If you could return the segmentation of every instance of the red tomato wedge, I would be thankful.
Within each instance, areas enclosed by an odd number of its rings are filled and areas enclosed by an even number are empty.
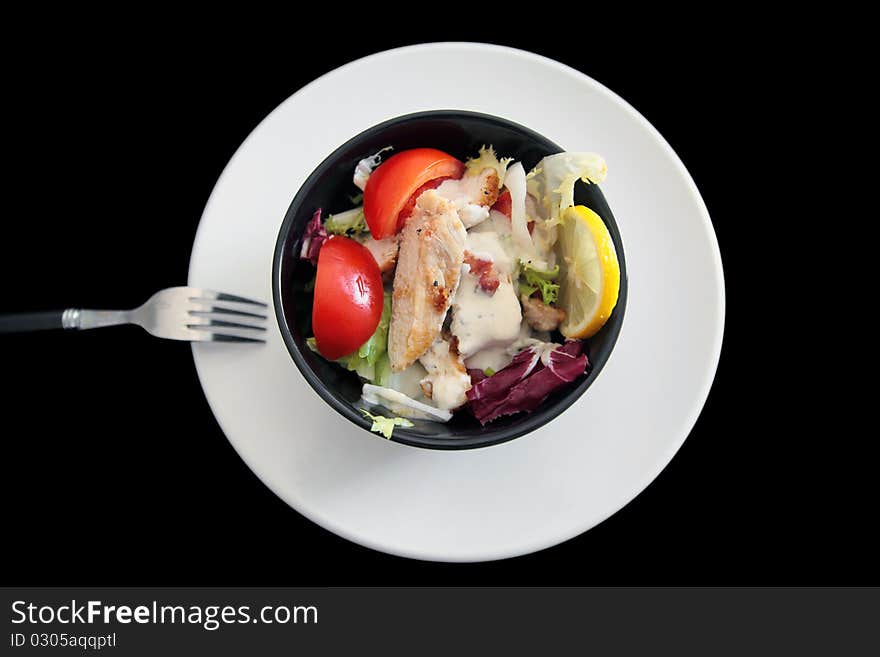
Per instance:
[[[402,228],[406,220],[412,215],[414,208],[419,196],[425,191],[438,188],[443,181],[449,179],[448,177],[442,177],[426,183],[417,189],[408,199],[398,216],[398,230]]]
[[[461,161],[440,150],[428,148],[417,148],[400,152],[389,158],[374,170],[368,179],[364,193],[364,211],[367,224],[373,237],[378,240],[394,234],[401,228],[406,217],[401,214],[414,193],[427,183],[442,178],[459,178],[464,174],[465,166]]]
[[[491,209],[499,212],[505,215],[509,219],[511,219],[512,211],[512,199],[509,190],[505,189],[498,197],[496,202]],[[533,234],[534,223],[533,221],[529,221],[527,225],[529,233]]]
[[[505,189],[498,197],[495,203],[491,208],[505,215],[509,218],[511,217],[512,209],[512,199],[509,190]]]
[[[383,309],[384,293],[380,270],[373,256],[366,247],[346,237],[332,236],[321,248],[318,258],[312,317],[312,325],[319,352],[327,359],[335,360],[353,352],[369,339],[376,329]]]

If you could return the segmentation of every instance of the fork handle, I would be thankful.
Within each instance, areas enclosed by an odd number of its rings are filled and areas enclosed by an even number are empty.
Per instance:
[[[69,317],[69,310],[58,310],[56,311],[49,311],[0,315],[0,333],[6,333],[27,332],[65,328],[66,313]]]
[[[83,330],[132,323],[132,311],[121,311],[87,310],[70,308],[64,310],[0,315],[0,333],[26,332],[56,329],[72,329]]]

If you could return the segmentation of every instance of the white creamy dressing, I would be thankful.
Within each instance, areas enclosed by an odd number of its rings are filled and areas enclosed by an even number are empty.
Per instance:
[[[455,206],[461,220],[466,228],[470,228],[482,222],[489,217],[490,207],[472,203],[472,199],[481,197],[481,181],[479,176],[471,176],[465,175],[460,180],[450,179],[444,181],[436,188],[436,192],[442,197],[452,202]]]
[[[475,234],[483,232],[491,232],[496,233],[506,252],[511,259],[515,258],[515,253],[511,241],[511,223],[509,218],[501,212],[493,209],[489,213],[487,220],[474,227],[469,230],[469,234]]]
[[[468,232],[465,249],[479,259],[488,260],[494,263],[494,267],[499,273],[501,280],[513,273],[514,259],[502,243],[502,238],[496,231],[474,231]]]
[[[508,354],[512,357],[527,347],[551,344],[558,346],[553,343],[549,343],[550,337],[549,331],[537,331],[531,328],[525,320],[521,324],[519,335],[516,340],[509,345],[508,350]]]
[[[497,346],[506,346],[517,337],[522,314],[519,301],[509,280],[502,280],[492,296],[479,288],[479,278],[469,273],[462,273],[462,278],[453,305],[452,333],[458,338],[459,351],[466,360],[481,350]]]
[[[450,353],[450,343],[439,338],[432,346],[419,360],[427,372],[427,376],[422,381],[431,384],[431,400],[438,408],[447,410],[457,408],[467,401],[466,393],[471,387],[470,376],[463,369],[463,364],[456,355]]]
[[[479,258],[492,261],[499,275],[500,284],[492,295],[484,291],[479,287],[479,277],[472,274],[467,266],[463,267],[460,284],[452,303],[453,315],[451,331],[458,339],[458,349],[463,358],[467,359],[487,349],[506,348],[518,337],[523,313],[511,280],[514,261],[503,245],[498,233],[491,231],[475,231],[469,232],[465,249]]]
[[[495,347],[487,348],[479,352],[466,361],[466,365],[468,369],[477,369],[485,371],[490,369],[495,371],[499,371],[508,365],[514,357],[508,353],[508,347],[504,346],[497,346]]]
[[[518,335],[515,340],[508,344],[485,349],[477,353],[465,362],[468,369],[479,369],[484,371],[490,368],[495,371],[502,369],[508,365],[519,352],[528,347],[539,346],[544,347],[548,345],[559,346],[549,342],[550,334],[546,331],[534,331],[524,319],[520,326]]]

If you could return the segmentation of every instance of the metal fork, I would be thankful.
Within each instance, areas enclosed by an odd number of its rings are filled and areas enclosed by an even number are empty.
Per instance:
[[[209,342],[265,342],[266,303],[238,296],[192,287],[173,287],[159,291],[139,307],[131,310],[99,310],[71,309],[33,313],[0,315],[0,333],[22,332],[55,329],[83,330],[125,324],[137,324],[154,336],[167,339]]]

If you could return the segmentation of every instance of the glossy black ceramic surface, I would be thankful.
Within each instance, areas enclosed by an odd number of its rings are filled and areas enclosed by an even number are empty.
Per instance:
[[[561,152],[562,148],[530,129],[494,116],[454,110],[440,110],[407,115],[386,121],[359,134],[338,148],[314,170],[294,197],[280,228],[273,260],[273,301],[281,332],[292,358],[308,382],[331,407],[368,432],[371,424],[361,413],[361,382],[356,374],[323,359],[308,348],[305,339],[311,335],[311,293],[305,290],[314,275],[314,267],[298,258],[301,234],[316,208],[323,208],[324,216],[352,208],[350,197],[360,192],[352,183],[352,174],[358,161],[390,145],[397,152],[414,147],[431,147],[443,150],[463,160],[474,155],[483,144],[492,144],[500,157],[512,157],[529,170],[545,155]],[[465,449],[489,446],[522,436],[558,416],[585,392],[600,373],[615,343],[622,324],[627,298],[627,280],[623,247],[615,220],[598,185],[577,184],[575,202],[590,207],[603,219],[612,236],[621,268],[621,285],[618,303],[611,317],[599,333],[588,341],[587,352],[591,366],[586,376],[552,395],[535,412],[501,418],[483,427],[464,409],[457,411],[451,421],[445,424],[417,420],[412,428],[396,427],[392,440],[413,446],[443,449]]]

